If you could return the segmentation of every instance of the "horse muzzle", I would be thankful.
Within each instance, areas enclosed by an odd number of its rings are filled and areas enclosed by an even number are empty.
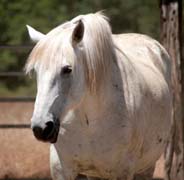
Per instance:
[[[32,126],[31,127],[33,131],[35,137],[39,140],[45,142],[56,143],[59,132],[60,123],[59,118],[55,118],[51,121],[47,121],[44,125],[42,125],[38,123],[32,123]]]

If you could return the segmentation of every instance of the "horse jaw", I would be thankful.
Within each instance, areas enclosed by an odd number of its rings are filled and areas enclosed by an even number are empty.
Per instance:
[[[30,39],[34,42],[36,43],[42,39],[45,35],[42,33],[36,30],[30,26],[28,25],[26,25],[29,35]]]

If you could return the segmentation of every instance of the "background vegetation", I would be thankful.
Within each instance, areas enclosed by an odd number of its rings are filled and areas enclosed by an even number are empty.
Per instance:
[[[25,25],[28,24],[34,27],[40,31],[46,33],[56,26],[80,14],[82,14],[104,10],[111,20],[112,29],[113,33],[128,32],[132,32],[143,33],[153,37],[154,38],[159,39],[159,3],[155,0],[61,0],[38,0],[40,1],[32,0],[0,0],[0,45],[30,45],[30,42]],[[16,96],[20,95],[29,96],[34,95],[35,91],[35,85],[32,80],[31,82],[28,77],[0,77],[0,97],[5,96]],[[10,49],[0,48],[0,72],[15,71],[22,71],[27,57],[30,50],[30,48],[19,49],[17,48]]]

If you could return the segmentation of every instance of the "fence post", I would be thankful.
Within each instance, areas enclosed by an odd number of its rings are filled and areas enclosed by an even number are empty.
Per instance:
[[[184,180],[184,115],[182,110],[184,107],[184,63],[182,60],[182,52],[181,37],[182,33],[181,29],[182,25],[182,0],[160,0],[161,20],[161,41],[169,53],[172,59],[172,81],[173,97],[174,95],[173,102],[173,109],[172,128],[170,138],[168,142],[168,145],[166,149],[165,158],[165,171],[166,177],[165,175],[166,180]]]

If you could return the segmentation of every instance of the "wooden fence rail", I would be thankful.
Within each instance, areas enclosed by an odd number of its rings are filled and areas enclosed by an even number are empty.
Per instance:
[[[35,97],[0,97],[0,103],[4,103],[8,102],[12,103],[23,102],[31,103],[35,101]],[[18,129],[30,128],[30,124],[0,124],[0,130],[1,128],[3,129],[7,129],[11,128]]]
[[[22,102],[26,102],[30,103],[35,101],[35,97],[0,97],[0,103],[4,103],[8,102],[13,103]],[[10,50],[14,51],[21,50],[29,50],[33,47],[30,45],[0,45],[0,50]],[[15,128],[15,129],[19,128],[22,129],[26,128],[30,128],[30,124],[0,124],[0,128],[6,129],[11,128]],[[25,76],[25,73],[23,72],[16,72],[10,71],[12,72],[0,72],[0,77],[18,77]]]
[[[14,77],[25,76],[25,73],[23,72],[14,72],[10,71],[12,72],[0,72],[0,77]]]
[[[21,96],[18,97],[14,96],[8,97],[4,97],[0,95],[0,110],[1,114],[0,119],[0,137],[1,145],[0,152],[1,156],[0,161],[0,180],[51,180],[49,170],[49,145],[40,143],[34,138],[30,128],[30,121],[27,121],[30,119],[34,101],[35,101],[35,97]],[[0,53],[7,50],[13,52],[27,53],[32,49],[33,45],[0,45]],[[13,79],[20,78],[26,78],[25,73],[22,71],[19,72],[15,71],[9,72],[0,72],[0,80],[2,79],[9,78]]]
[[[10,128],[13,129],[11,128],[16,129],[23,129],[28,128],[29,129],[30,128],[30,124],[0,124],[0,129],[8,129]]]
[[[33,48],[33,46],[31,45],[0,45],[0,50],[9,50],[16,51],[19,50],[17,51],[29,50]]]
[[[0,101],[1,103],[6,102],[16,103],[19,102],[29,102],[27,103],[31,102],[30,103],[35,101],[35,97],[0,97]]]

